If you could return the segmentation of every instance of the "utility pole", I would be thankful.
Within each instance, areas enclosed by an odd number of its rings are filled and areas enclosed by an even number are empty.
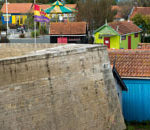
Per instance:
[[[37,33],[36,28],[36,21],[34,21],[34,41],[35,51],[36,53],[36,31]],[[36,0],[34,0],[34,5],[36,2]],[[33,5],[33,7],[34,7],[34,6]]]
[[[7,28],[6,26],[7,30],[7,35],[9,30],[8,21],[9,23],[8,18],[8,4],[7,0],[6,1],[6,17],[7,23],[6,21],[7,26],[6,24]]]

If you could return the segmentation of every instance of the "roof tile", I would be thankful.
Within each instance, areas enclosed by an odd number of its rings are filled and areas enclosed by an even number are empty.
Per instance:
[[[29,12],[31,9],[33,3],[8,3],[8,12],[11,13],[29,13]],[[40,7],[45,10],[46,9],[51,7],[51,5],[49,4],[41,4]],[[78,4],[65,4],[65,6],[72,8],[74,8],[75,9],[77,5]],[[5,3],[2,7],[1,11],[3,12],[1,13],[6,13],[6,5]],[[33,7],[32,10],[31,12],[33,12]]]
[[[137,14],[146,15],[150,15],[150,7],[134,7],[134,9],[131,15],[130,14],[130,19],[131,19]]]
[[[150,50],[148,49],[143,49],[127,50],[113,50],[109,49],[108,51],[110,60],[112,65],[113,65],[113,62],[115,59],[116,56],[116,61],[115,66],[118,72],[121,76],[122,77],[150,77]]]
[[[8,3],[8,13],[28,13],[30,10],[32,6],[32,3]],[[2,7],[1,11],[2,13],[6,13],[6,5],[5,3]]]
[[[65,23],[61,22],[59,23],[51,23],[50,26],[50,35],[75,35],[86,34],[86,22],[71,22]]]
[[[109,22],[109,26],[110,26],[121,35],[124,35],[130,33],[134,33],[142,31],[139,27],[134,24],[132,23],[134,22],[128,21],[118,21],[110,23]]]

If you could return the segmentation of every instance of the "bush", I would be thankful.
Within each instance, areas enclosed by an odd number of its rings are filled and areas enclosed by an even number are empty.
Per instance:
[[[40,31],[40,33],[41,35],[48,34],[48,32],[46,26],[41,26]]]
[[[18,27],[14,24],[9,24],[9,28],[12,29],[16,29]]]
[[[148,37],[145,37],[144,42],[146,43],[150,43],[150,36],[146,36]]]
[[[6,24],[0,24],[0,31],[6,31],[7,29],[6,28]]]
[[[92,36],[88,38],[88,44],[94,44],[94,38]]]
[[[23,33],[19,35],[19,38],[25,38],[25,34]]]
[[[35,31],[31,32],[31,37],[34,38],[35,32],[33,32]],[[39,31],[36,31],[36,36],[37,38],[40,34]]]
[[[6,37],[2,37],[0,41],[0,43],[10,43],[10,40]]]

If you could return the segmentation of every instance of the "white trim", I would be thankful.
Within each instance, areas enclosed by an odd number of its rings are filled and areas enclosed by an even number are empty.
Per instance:
[[[150,77],[120,77],[123,79],[150,79]]]
[[[110,24],[105,24],[99,28],[95,30],[93,34],[97,33],[95,32],[100,32],[97,30],[101,30],[104,26],[108,26],[119,35],[120,35],[117,31],[110,26],[108,25]]]
[[[119,36],[131,35],[129,34],[141,33],[143,31],[138,31],[140,32],[133,32],[121,35]]]

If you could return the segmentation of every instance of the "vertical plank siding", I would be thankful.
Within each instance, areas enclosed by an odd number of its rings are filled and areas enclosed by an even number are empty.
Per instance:
[[[123,98],[123,114],[126,121],[139,121],[137,122],[145,121],[149,120],[150,122],[150,80],[142,79],[124,79],[124,81],[128,89],[128,91],[123,91],[122,100]]]

